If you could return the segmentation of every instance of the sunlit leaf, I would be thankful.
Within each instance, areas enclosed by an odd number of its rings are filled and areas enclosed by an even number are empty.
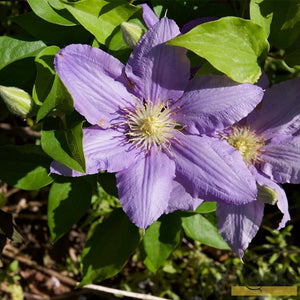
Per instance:
[[[172,40],[167,44],[184,47],[194,52],[200,56],[208,60],[211,65],[234,80],[241,83],[246,82],[255,83],[261,75],[261,67],[258,63],[263,60],[268,51],[269,45],[266,39],[266,35],[263,29],[258,25],[250,21],[235,17],[225,17],[216,21],[200,24],[187,33]]]

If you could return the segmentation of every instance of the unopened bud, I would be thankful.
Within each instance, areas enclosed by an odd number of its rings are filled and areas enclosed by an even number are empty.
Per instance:
[[[257,185],[258,192],[257,199],[257,200],[267,204],[271,204],[273,205],[277,202],[278,198],[276,191],[267,186],[262,186],[258,184]]]
[[[21,116],[25,116],[29,113],[32,108],[33,104],[33,101],[30,95],[22,89],[14,87],[10,87],[2,86],[0,84],[0,94],[4,102],[9,110],[14,114]]]
[[[129,47],[134,48],[134,47],[138,42],[145,32],[145,30],[139,26],[135,24],[127,22],[122,22],[121,25],[122,35],[125,42]]]

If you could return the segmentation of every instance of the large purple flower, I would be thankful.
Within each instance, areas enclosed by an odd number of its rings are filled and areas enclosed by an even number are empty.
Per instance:
[[[239,154],[223,140],[205,135],[216,130],[221,130],[244,118],[261,100],[263,92],[261,88],[250,84],[237,84],[224,77],[203,76],[195,81],[189,82],[190,65],[183,48],[165,45],[165,42],[177,36],[180,32],[174,21],[164,18],[152,26],[135,47],[126,66],[113,57],[99,49],[84,45],[71,45],[61,50],[55,58],[55,69],[73,97],[76,110],[85,117],[92,126],[84,129],[83,145],[86,162],[86,174],[94,174],[102,170],[116,173],[117,184],[120,201],[124,210],[132,221],[139,227],[145,228],[153,222],[162,214],[178,209],[194,209],[203,199],[213,201],[218,200],[228,204],[246,204],[256,197],[257,189],[255,180]],[[68,168],[57,162],[52,162],[51,171],[66,176],[76,176],[85,175]],[[189,133],[186,128],[198,128],[203,135]]]
[[[255,200],[245,205],[232,205],[220,202],[218,204],[217,213],[219,217],[218,227],[221,234],[235,252],[241,257],[258,230],[262,220],[264,208],[264,203],[276,202],[278,207],[283,214],[283,217],[278,227],[280,229],[285,226],[286,222],[290,219],[286,194],[279,183],[300,183],[300,78],[296,78],[273,86],[266,90],[262,103],[251,113],[243,120],[234,125],[230,128],[225,130],[220,134],[222,139],[225,140],[239,152],[248,166],[258,186],[258,194]]]

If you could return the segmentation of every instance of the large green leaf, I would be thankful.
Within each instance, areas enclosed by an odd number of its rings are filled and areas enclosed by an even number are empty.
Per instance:
[[[218,20],[199,25],[187,33],[172,40],[167,44],[184,47],[194,52],[209,61],[211,65],[234,80],[241,83],[246,82],[255,83],[261,75],[261,69],[259,62],[263,60],[268,51],[269,45],[267,41],[265,32],[260,26],[250,21],[235,17],[225,17]]]
[[[83,136],[82,125],[83,122],[81,117],[76,114],[73,114],[69,116],[64,116],[62,122],[57,118],[49,119],[45,119],[44,123],[44,127],[42,132],[41,143],[43,150],[50,156],[54,159],[70,168],[85,174],[85,162],[82,145],[82,140]]]
[[[61,80],[60,79],[57,73],[56,73],[54,77],[54,81],[51,89],[47,97],[42,105],[39,110],[37,116],[37,122],[46,117],[52,110],[57,109],[61,112],[68,114],[69,114],[74,110],[72,97]]]
[[[120,25],[122,21],[127,21],[131,16],[141,9],[140,7],[134,6],[123,0],[81,0],[83,1],[73,2],[63,1],[64,7],[77,19],[80,24],[95,36],[100,43],[105,44],[107,38],[112,34],[116,27]]]
[[[72,20],[72,16],[70,16],[66,10],[62,10],[60,11],[55,9],[49,4],[48,0],[28,0],[28,2],[32,9],[35,13],[37,15],[41,18],[51,23],[58,24],[66,26],[70,26],[75,25],[74,20]]]
[[[126,263],[130,256],[137,246],[139,242],[139,231],[137,227],[133,225],[121,209],[116,209],[106,221],[97,225],[92,235],[88,240],[82,253],[82,270],[83,278],[79,286],[81,286],[112,277],[120,271]]]
[[[160,220],[155,222],[149,227],[147,229],[143,238],[143,244],[146,256],[144,263],[152,272],[156,272],[164,263],[168,258],[172,252],[176,249],[179,244],[181,240],[181,219],[175,212],[174,214],[164,215]]]
[[[48,95],[52,87],[55,76],[54,66],[53,63],[55,54],[59,51],[59,48],[55,46],[51,46],[44,49],[36,56],[35,61],[37,70],[37,74],[36,79],[33,90],[33,98],[36,103],[40,105],[44,102]]]
[[[49,193],[48,204],[48,224],[51,236],[52,242],[56,242],[61,237],[68,232],[75,223],[85,214],[91,203],[92,191],[91,185],[83,178],[70,178],[63,177],[56,180],[52,185]]]
[[[49,175],[49,168],[51,161],[49,157],[44,154],[40,147],[34,145],[29,144],[22,146],[15,146],[11,145],[5,146],[0,147],[0,176],[1,180],[21,189],[28,190],[33,190],[38,189],[49,184],[53,181]]]
[[[46,46],[42,41],[29,41],[7,36],[2,36],[0,39],[0,69],[1,69],[8,65],[21,59],[29,57],[33,57]]]
[[[285,49],[292,45],[300,34],[300,8],[299,1],[291,0],[280,1],[276,0],[251,0],[250,7],[250,16],[252,21],[262,26],[264,29],[267,35],[270,35],[269,39],[271,44],[281,49]]]
[[[182,224],[185,232],[187,236],[202,243],[216,248],[223,249],[230,249],[226,242],[223,239],[219,233],[216,226],[216,217],[213,213],[209,214],[205,217],[200,214],[192,213],[182,217]]]

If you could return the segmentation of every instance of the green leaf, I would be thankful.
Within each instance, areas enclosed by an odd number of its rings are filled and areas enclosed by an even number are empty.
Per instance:
[[[28,0],[28,2],[35,14],[39,16],[41,18],[51,23],[58,24],[66,26],[70,26],[75,25],[74,21],[70,15],[66,10],[63,10],[59,11],[53,8],[48,2],[48,0]]]
[[[246,82],[255,83],[261,75],[261,68],[259,64],[264,58],[268,51],[269,47],[264,30],[259,25],[255,24],[251,21],[235,17],[225,17],[218,20],[199,25],[187,33],[172,40],[167,44],[184,47],[194,52],[207,60],[214,67],[236,81],[241,83]]]
[[[285,49],[292,45],[299,36],[300,30],[300,6],[298,1],[292,0],[279,1],[277,0],[252,0],[250,4],[250,16],[252,21],[262,26],[269,37],[270,43],[280,49]]]
[[[196,212],[201,213],[208,213],[216,211],[216,202],[212,202],[206,201],[202,203],[196,210]]]
[[[60,47],[64,47],[69,44],[76,43],[83,43],[87,44],[92,39],[92,35],[80,25],[72,26],[68,26],[68,27],[46,22],[46,21],[40,18],[32,12],[31,12],[12,18],[12,21],[16,23],[37,40],[42,40],[45,44],[50,45],[56,45]]]
[[[53,243],[55,242],[70,230],[73,225],[85,214],[91,203],[92,191],[91,185],[83,178],[68,178],[64,177],[62,178],[57,178],[55,182],[52,185],[49,193],[48,204],[48,225]]]
[[[134,224],[133,225],[121,209],[116,209],[106,221],[97,225],[92,235],[88,240],[82,253],[82,270],[83,278],[79,286],[81,286],[112,277],[120,271],[126,263],[130,256],[137,246],[139,242],[139,230]]]
[[[182,217],[182,224],[185,232],[187,236],[202,243],[216,248],[223,249],[231,249],[223,239],[219,233],[216,226],[216,218],[214,214],[209,214],[205,217],[200,214],[189,214],[189,215]]]
[[[2,36],[0,39],[0,70],[6,66],[21,59],[29,57],[33,57],[43,49],[47,46],[41,41],[28,41],[12,37]]]
[[[60,79],[58,74],[56,73],[55,75],[53,84],[49,94],[48,95],[43,104],[40,108],[37,115],[37,122],[46,117],[52,110],[57,109],[61,112],[68,114],[69,114],[74,110],[72,97],[63,83]]]
[[[21,189],[28,190],[35,190],[40,188],[49,184],[53,181],[51,177],[48,176],[51,159],[43,153],[40,147],[34,145],[29,144],[22,146],[15,146],[9,145],[0,147],[0,176],[1,180]]]
[[[181,240],[181,218],[176,214],[170,214],[163,216],[160,220],[155,222],[149,227],[147,229],[143,238],[143,244],[146,255],[147,255],[144,261],[145,264],[151,272],[155,272],[163,265],[170,255],[178,246]]]
[[[112,1],[108,0],[81,0],[83,1],[73,2],[63,1],[64,7],[77,19],[80,24],[95,36],[100,43],[105,44],[106,40],[113,32],[123,21],[127,21],[131,16],[141,9],[141,7],[134,6],[123,0],[116,0]]]
[[[37,74],[36,79],[33,90],[33,98],[36,103],[40,105],[44,102],[50,91],[55,77],[54,65],[53,64],[54,58],[56,54],[59,50],[59,48],[55,46],[51,46],[44,49],[36,56],[35,61],[37,70]]]
[[[70,168],[85,174],[85,162],[82,145],[83,132],[82,129],[82,117],[74,113],[74,114],[68,116],[61,122],[56,118],[50,119],[46,119],[44,123],[44,127],[42,132],[41,143],[43,150],[50,156],[54,159]]]

